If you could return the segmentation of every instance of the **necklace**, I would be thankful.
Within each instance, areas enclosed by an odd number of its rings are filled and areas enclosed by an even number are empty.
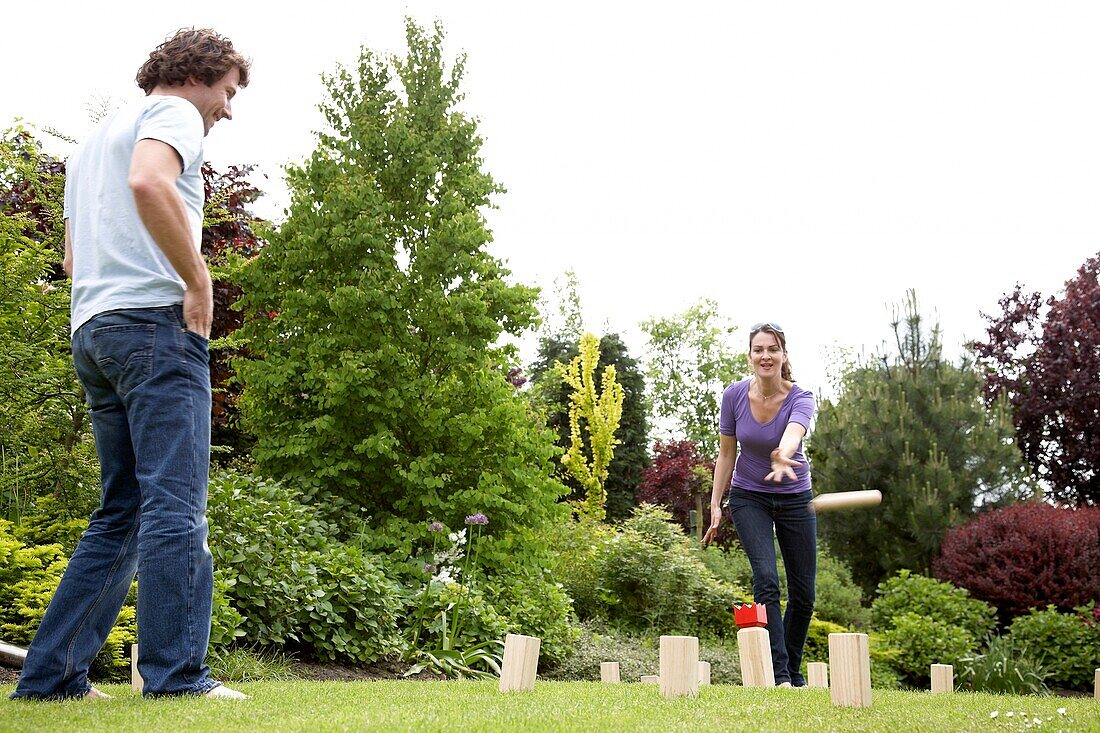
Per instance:
[[[758,394],[762,399],[765,402],[771,397],[776,395],[779,391],[778,389],[769,395],[765,395],[763,392],[762,385],[759,380],[757,380]]]

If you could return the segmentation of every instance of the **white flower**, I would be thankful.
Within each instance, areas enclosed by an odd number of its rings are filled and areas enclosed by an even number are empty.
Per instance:
[[[446,585],[450,585],[456,582],[452,576],[452,569],[447,567],[443,567],[439,571],[432,579]]]
[[[1013,711],[1007,711],[1005,716],[1010,718],[1014,715]]]
[[[1064,707],[1057,709],[1057,713],[1060,715],[1066,715],[1067,711],[1068,710]]]
[[[995,711],[991,712],[989,718],[993,719],[998,717],[1000,711]]]

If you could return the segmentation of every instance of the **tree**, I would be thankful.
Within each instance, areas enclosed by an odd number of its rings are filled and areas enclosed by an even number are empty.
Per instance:
[[[635,360],[618,334],[605,334],[599,341],[599,359],[596,371],[597,389],[602,390],[601,375],[607,366],[614,366],[616,381],[621,385],[624,394],[617,436],[618,441],[605,483],[607,519],[622,520],[631,515],[635,505],[635,492],[648,463],[646,407],[644,379]],[[530,367],[532,389],[529,393],[532,399],[545,414],[547,423],[557,436],[557,443],[564,451],[570,444],[568,408],[570,390],[554,367],[558,363],[566,364],[579,354],[579,341],[548,334],[540,339],[537,361]],[[567,474],[561,477],[571,491],[571,499],[579,500],[584,497],[580,485]]]
[[[606,517],[606,483],[608,471],[618,440],[615,436],[621,418],[624,392],[616,380],[615,366],[607,365],[600,376],[598,388],[596,375],[599,357],[599,340],[590,332],[581,337],[580,353],[566,365],[559,364],[559,373],[563,381],[571,388],[569,410],[570,446],[562,458],[562,464],[583,488],[585,493],[581,506],[583,513],[592,520],[601,521]]]
[[[745,349],[736,348],[731,340],[737,328],[719,313],[718,304],[711,300],[702,300],[681,314],[644,321],[641,325],[648,338],[646,373],[650,389],[651,425],[666,425],[668,436],[674,439],[686,439],[696,444],[704,455],[711,458],[718,454],[718,421],[722,391],[732,382],[745,376],[749,372]]]
[[[213,281],[214,311],[211,334],[212,343],[211,354],[212,416],[212,443],[215,447],[214,459],[227,453],[229,458],[247,454],[249,440],[239,426],[239,402],[241,387],[231,366],[231,360],[241,354],[241,347],[231,336],[243,323],[243,313],[231,307],[243,294],[234,274],[244,259],[257,255],[264,244],[258,232],[268,225],[250,211],[249,207],[262,193],[248,179],[253,170],[252,166],[230,166],[223,174],[207,163],[202,166],[205,192],[204,223],[202,234],[201,250],[210,268]]]
[[[0,136],[0,424],[0,492],[8,515],[14,518],[33,508],[37,496],[52,494],[64,514],[71,518],[87,515],[98,499],[97,464],[82,392],[70,359],[69,308],[69,283],[61,268],[64,237],[62,210],[64,164],[46,153],[28,130],[16,127]]]
[[[1004,397],[1011,404],[1017,444],[1022,454],[1045,485],[1047,498],[1073,505],[1100,505],[1100,431],[1096,427],[1100,407],[1100,253],[1084,261],[1075,278],[1066,282],[1063,296],[1047,298],[1045,318],[1041,316],[1042,299],[1039,293],[1026,293],[1019,284],[999,301],[1001,313],[985,316],[989,324],[985,341],[974,341],[971,346],[985,372],[985,398],[991,404]]]
[[[554,439],[506,377],[514,352],[494,345],[505,334],[518,335],[535,322],[535,289],[507,283],[508,271],[486,250],[491,236],[484,217],[492,195],[503,189],[483,170],[475,121],[458,111],[464,58],[445,69],[440,25],[430,36],[410,20],[407,25],[408,56],[387,59],[363,48],[355,70],[341,68],[325,78],[327,97],[320,106],[330,129],[318,134],[317,147],[305,164],[288,169],[291,203],[287,220],[241,273],[248,354],[235,362],[245,386],[241,401],[244,424],[256,438],[253,453],[259,472],[294,484],[315,507],[336,519],[347,533],[363,531],[362,545],[405,559],[416,543],[428,542],[430,520],[461,527],[462,516],[484,513],[490,520],[479,546],[479,561],[494,573],[520,562],[533,566],[545,558],[532,530],[564,519],[563,485],[554,479]]]
[[[981,378],[966,358],[955,366],[942,357],[938,325],[926,332],[914,292],[910,292],[903,314],[892,323],[897,349],[896,354],[879,353],[869,363],[848,365],[842,374],[837,402],[822,401],[808,446],[815,488],[821,493],[879,488],[884,496],[880,508],[820,515],[821,534],[833,552],[851,563],[854,578],[869,593],[883,577],[905,568],[928,575],[947,530],[971,518],[980,507],[1002,505],[1030,495],[1033,490],[1013,440],[1010,418],[1003,402],[987,408],[980,396]]]
[[[638,501],[665,508],[688,534],[709,521],[709,496],[714,468],[714,462],[703,457],[691,441],[675,441],[668,443],[657,442],[654,446],[652,461],[643,473],[637,494]],[[727,522],[720,525],[717,541],[720,546],[727,547],[732,539],[731,525]],[[691,512],[701,508],[697,499],[701,494],[707,497],[702,505],[703,511],[698,513],[695,528],[691,522]]]

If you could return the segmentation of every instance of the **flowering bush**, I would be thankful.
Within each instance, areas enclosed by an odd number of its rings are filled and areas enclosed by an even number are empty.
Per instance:
[[[489,523],[485,514],[477,513],[465,517],[466,528],[446,534],[447,543],[441,545],[440,536],[448,530],[441,522],[434,521],[428,526],[433,538],[432,562],[424,565],[423,570],[428,577],[419,595],[419,600],[408,631],[410,637],[409,658],[415,662],[406,675],[413,675],[429,667],[445,674],[479,677],[489,676],[490,670],[499,674],[503,648],[501,640],[507,631],[508,623],[486,598],[481,585],[474,579],[472,571],[477,569],[477,541],[482,527]],[[473,529],[467,546],[467,528]]]
[[[986,512],[968,523],[948,531],[940,555],[932,564],[935,575],[969,591],[975,597],[993,604],[1007,617],[1052,605],[1065,612],[1100,597],[1100,507],[1082,507],[1074,510],[1037,502],[1028,502]]]

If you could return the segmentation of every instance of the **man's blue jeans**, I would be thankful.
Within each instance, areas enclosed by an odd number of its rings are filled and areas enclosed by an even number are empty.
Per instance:
[[[89,690],[88,669],[117,618],[136,572],[139,577],[137,615],[140,669],[146,695],[202,694],[216,685],[204,661],[209,641],[213,576],[205,516],[209,467],[211,394],[207,340],[185,328],[181,306],[112,311],[95,316],[73,335],[72,348],[75,368],[85,391],[101,467],[102,503],[93,514],[31,644],[14,697],[71,697],[84,695]]]
[[[789,682],[796,687],[807,684],[800,670],[802,656],[815,601],[816,565],[816,516],[811,507],[812,491],[789,494],[749,491],[735,486],[730,489],[729,511],[742,546],[748,556],[753,574],[753,601],[766,605],[775,683]],[[788,597],[785,615],[780,613],[780,589],[775,548],[776,538],[782,555],[787,578]]]

